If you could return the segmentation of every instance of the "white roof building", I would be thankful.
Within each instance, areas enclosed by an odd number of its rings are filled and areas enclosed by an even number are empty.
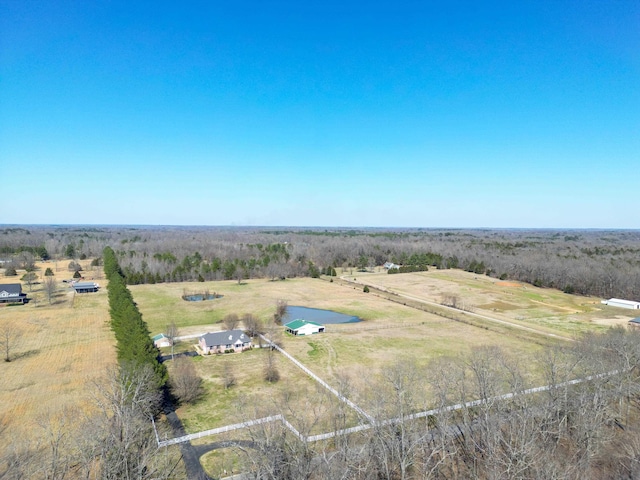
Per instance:
[[[620,308],[635,309],[640,309],[640,302],[633,301],[614,298],[607,300],[602,300],[601,303],[606,305]]]

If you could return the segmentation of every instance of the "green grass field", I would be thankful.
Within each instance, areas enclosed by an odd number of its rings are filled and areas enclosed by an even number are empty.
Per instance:
[[[202,284],[165,284],[132,286],[130,290],[153,334],[161,332],[169,322],[175,321],[182,332],[197,333],[225,329],[219,322],[228,313],[251,313],[265,320],[272,318],[277,300],[284,299],[291,305],[329,309],[361,317],[365,320],[356,324],[327,325],[326,333],[305,337],[283,336],[282,345],[288,352],[335,388],[349,384],[350,398],[364,407],[368,405],[367,391],[391,363],[404,359],[423,369],[435,359],[458,358],[481,346],[499,347],[523,360],[534,359],[544,346],[539,335],[530,336],[525,332],[511,332],[508,327],[484,328],[455,321],[392,302],[351,287],[316,279],[302,278],[283,281],[251,280],[239,285],[235,282],[214,282]],[[324,399],[315,382],[282,356],[277,356],[281,380],[274,385],[263,381],[264,350],[255,349],[245,353],[202,357],[194,360],[198,372],[204,380],[206,395],[195,405],[182,407],[178,412],[188,432],[196,432],[238,422],[264,414],[277,413],[283,408],[299,412],[308,410],[308,402],[317,402],[318,410],[291,420],[297,428],[305,427],[314,416],[316,423],[309,433],[320,433],[332,423],[329,416],[323,417],[329,410],[329,400]],[[202,302],[186,302],[180,298],[184,289],[193,291],[206,289],[224,295],[221,299]],[[225,391],[221,379],[223,362],[230,362],[238,383]],[[176,346],[181,350],[189,349],[194,340]],[[426,379],[421,389],[426,399],[429,395]],[[350,425],[356,422],[356,414],[351,414]],[[243,415],[239,414],[238,405],[243,406]],[[422,280],[413,278],[417,285]]]

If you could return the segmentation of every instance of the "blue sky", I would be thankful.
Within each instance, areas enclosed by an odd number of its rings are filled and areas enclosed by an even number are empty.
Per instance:
[[[91,2],[0,0],[0,160],[3,198],[12,206],[1,210],[0,223],[463,227],[640,228],[638,181],[640,170],[640,3],[634,0],[481,2],[229,1],[189,2]]]

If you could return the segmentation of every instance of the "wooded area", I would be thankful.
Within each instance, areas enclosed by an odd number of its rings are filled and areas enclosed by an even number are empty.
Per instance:
[[[60,261],[100,256],[105,246],[112,245],[127,284],[257,278],[281,278],[301,276],[317,276],[331,268],[370,269],[389,261],[406,267],[457,268],[499,278],[527,282],[537,286],[559,288],[566,292],[603,297],[640,298],[640,232],[625,230],[449,230],[427,229],[319,229],[301,228],[283,229],[248,227],[30,227],[0,229],[0,260],[5,260],[4,269],[28,266],[36,256]]]

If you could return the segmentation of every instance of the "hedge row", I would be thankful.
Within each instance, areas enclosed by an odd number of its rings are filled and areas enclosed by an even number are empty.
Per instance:
[[[142,366],[146,364],[151,365],[156,375],[159,386],[163,386],[167,379],[166,367],[158,361],[159,352],[150,337],[150,333],[127,287],[115,254],[111,247],[106,247],[103,252],[104,270],[108,280],[108,293],[111,321],[111,327],[114,332],[117,343],[118,362]]]

